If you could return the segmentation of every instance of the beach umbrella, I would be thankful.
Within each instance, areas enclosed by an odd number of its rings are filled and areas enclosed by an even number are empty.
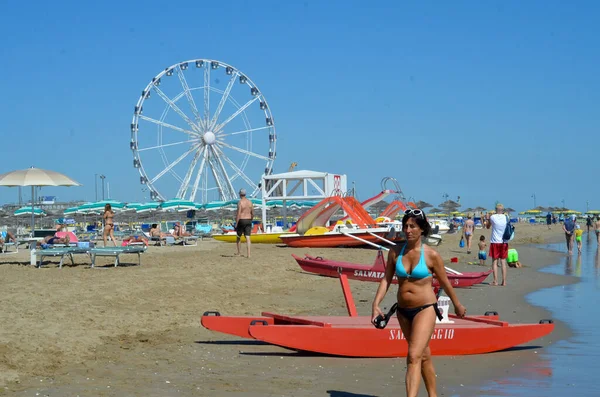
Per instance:
[[[542,211],[537,209],[532,209],[524,211],[525,214],[532,215],[537,215],[542,213]]]
[[[164,211],[175,211],[180,212],[197,209],[196,204],[191,201],[182,199],[172,199],[164,202],[160,204],[160,209]]]
[[[433,207],[433,205],[427,202],[419,200],[415,204],[417,208],[422,209],[429,208]]]
[[[586,214],[600,214],[600,210],[590,210],[586,212],[588,213]]]
[[[479,212],[486,211],[486,208],[480,206],[478,206],[474,208],[473,209],[474,212]]]
[[[103,200],[97,202],[87,203],[80,206],[78,211],[81,213],[94,213],[99,214],[103,212],[106,205],[110,203],[112,210],[117,212],[125,210],[125,204],[121,202],[113,200]]]
[[[226,203],[226,201],[215,201],[213,202],[212,202],[205,204],[204,208],[208,211],[213,211],[222,209]]]
[[[64,215],[73,215],[79,213],[78,211],[79,207],[72,207],[65,209],[63,212]]]
[[[444,202],[440,204],[439,203],[439,207],[444,208],[457,208],[461,206],[460,204],[452,200],[448,200]]]
[[[507,208],[505,208],[505,212],[512,213],[510,212],[515,212],[515,210],[509,207]]]
[[[54,171],[46,170],[32,167],[27,169],[8,172],[0,175],[0,186],[6,186],[10,187],[21,186],[31,186],[32,198],[32,207],[35,207],[34,192],[34,188],[37,186],[80,186],[82,185],[65,175]],[[32,237],[35,227],[35,212],[31,211],[31,219]]]
[[[427,214],[427,216],[432,217],[448,217],[448,214],[441,212],[431,212]]]
[[[132,203],[128,203],[124,205],[123,211],[138,211],[136,210],[142,206],[142,204],[140,203],[134,202]]]
[[[137,213],[145,213],[158,210],[160,205],[159,203],[155,202],[152,202],[148,203],[144,203],[139,206],[136,210]]]
[[[316,201],[294,201],[292,205],[299,208],[303,209],[310,208],[314,207],[318,202]]]
[[[575,215],[581,214],[581,212],[574,210],[570,209],[566,211],[563,213],[568,214],[577,214]]]
[[[47,215],[45,211],[44,211],[40,208],[33,208],[30,206],[26,207],[24,207],[17,209],[14,213],[15,216],[33,215],[34,216],[45,216]]]

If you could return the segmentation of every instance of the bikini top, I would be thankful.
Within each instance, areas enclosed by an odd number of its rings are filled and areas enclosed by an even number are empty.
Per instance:
[[[425,279],[423,278],[431,277],[432,275],[427,266],[425,259],[423,246],[421,246],[421,253],[420,258],[418,263],[412,270],[410,274],[407,273],[402,263],[402,259],[406,245],[406,243],[402,248],[396,262],[396,273],[397,277],[402,278]]]

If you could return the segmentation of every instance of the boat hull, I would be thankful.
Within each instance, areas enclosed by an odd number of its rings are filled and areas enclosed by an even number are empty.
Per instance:
[[[372,266],[339,261],[330,260],[319,257],[314,257],[307,255],[303,258],[297,256],[293,254],[292,255],[302,269],[305,271],[325,276],[337,278],[340,273],[345,275],[350,279],[365,281],[378,282],[384,277],[385,271],[385,260],[382,253],[378,252],[375,262]],[[464,288],[483,282],[491,273],[491,270],[484,272],[471,272],[460,274],[453,274],[447,273],[448,279],[453,287]],[[439,281],[434,276],[433,281],[433,287],[439,287]],[[395,275],[391,283],[397,284],[398,281]]]
[[[258,244],[281,244],[283,240],[279,237],[290,233],[258,233],[251,235],[251,242]],[[228,233],[221,235],[214,235],[212,236],[214,240],[226,242],[231,243],[235,243],[237,239],[237,233]],[[240,241],[245,243],[246,239],[245,236],[242,236]]]
[[[340,247],[355,247],[367,245],[364,241],[361,241],[343,234],[333,233],[332,234],[312,235],[313,236],[300,235],[286,236],[282,238],[283,243],[291,247],[327,248]],[[379,238],[367,233],[352,233],[352,235],[368,242],[380,245],[385,242]],[[374,234],[385,239],[385,232],[377,232],[372,234]]]
[[[370,317],[366,316],[345,317],[341,316],[286,316],[263,312],[263,316],[232,317],[205,313],[201,321],[207,329],[253,339],[295,350],[349,357],[406,357],[408,346],[396,318],[392,318],[385,329],[376,329],[370,322]],[[451,323],[437,323],[430,342],[431,355],[464,355],[488,353],[503,350],[535,340],[552,332],[554,325],[551,321],[541,321],[537,324],[511,324],[498,320],[497,314],[489,316],[469,316],[462,319],[450,315]]]

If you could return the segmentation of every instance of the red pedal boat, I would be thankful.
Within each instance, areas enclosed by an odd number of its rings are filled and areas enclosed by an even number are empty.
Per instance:
[[[223,316],[214,312],[207,312],[202,316],[201,323],[205,328],[246,338],[254,339],[291,349],[332,355],[352,357],[403,357],[407,355],[408,346],[396,318],[393,318],[385,329],[377,329],[370,322],[370,316],[347,317],[343,316],[286,316],[269,313],[264,313],[260,316],[236,317]],[[437,324],[430,342],[432,355],[463,355],[489,353],[510,348],[544,336],[552,332],[554,325],[551,320],[543,320],[536,324],[511,324],[498,320],[496,313],[486,316],[469,316],[462,319],[450,315],[451,323],[443,323]]]
[[[330,260],[320,257],[314,257],[307,255],[303,258],[297,256],[293,254],[292,255],[303,270],[309,272],[325,276],[334,277],[338,277],[340,272],[350,279],[365,281],[379,282],[384,277],[386,262],[381,249],[377,254],[374,264],[372,266],[360,264]],[[492,271],[491,270],[484,272],[467,272],[460,274],[447,273],[449,280],[453,287],[469,287],[475,284],[482,283]],[[433,287],[439,287],[439,281],[434,276],[433,283]],[[392,283],[397,284],[397,280],[395,276]]]
[[[348,308],[349,316],[288,316],[262,312],[262,316],[223,316],[217,312],[205,312],[201,319],[201,324],[208,329],[241,337],[254,339],[291,349],[347,357],[402,357],[407,355],[408,346],[396,318],[392,318],[385,329],[377,329],[371,324],[369,316],[358,316],[346,276],[340,273],[340,280]],[[507,349],[542,337],[552,332],[554,328],[553,320],[542,320],[535,324],[511,324],[499,320],[496,312],[488,312],[483,316],[468,316],[463,319],[450,315],[447,322],[437,323],[430,342],[431,354],[436,355],[462,355],[487,353]]]

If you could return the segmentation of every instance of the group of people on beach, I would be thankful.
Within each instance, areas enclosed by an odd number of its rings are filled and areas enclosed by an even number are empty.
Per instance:
[[[567,250],[569,254],[573,254],[574,245],[576,245],[578,250],[578,254],[582,254],[582,238],[584,231],[577,222],[576,215],[571,215],[563,221],[562,229],[565,235]],[[600,244],[600,215],[597,215],[594,220],[590,215],[586,219],[587,232],[590,233],[593,227],[599,246]]]
[[[156,242],[156,245],[166,245],[166,237],[170,236],[175,238],[191,236],[191,233],[184,230],[179,222],[176,222],[172,233],[163,233],[158,226],[158,224],[152,224],[150,231],[149,229],[150,240]],[[107,246],[107,240],[110,239],[116,247],[117,246],[114,234],[114,219],[115,213],[112,209],[111,205],[108,202],[105,206],[103,215],[104,225],[103,236],[104,246]],[[147,245],[149,240],[145,236],[140,234],[141,235],[135,235],[124,237],[121,242],[125,244],[140,243]]]
[[[488,212],[482,219],[482,226],[487,229],[491,229],[491,233],[489,249],[489,255],[492,260],[493,281],[491,285],[498,285],[498,266],[500,266],[502,274],[502,279],[501,286],[506,286],[506,282],[507,266],[517,268],[523,267],[518,258],[518,252],[513,248],[509,248],[509,243],[504,238],[504,232],[511,219],[504,212],[504,208],[503,204],[498,203],[495,208],[495,213],[490,215]],[[475,230],[475,223],[470,214],[469,214],[463,226],[463,237],[466,243],[467,254],[471,254],[472,241]],[[480,235],[478,245],[478,257],[480,265],[485,266],[488,254],[485,236]]]

